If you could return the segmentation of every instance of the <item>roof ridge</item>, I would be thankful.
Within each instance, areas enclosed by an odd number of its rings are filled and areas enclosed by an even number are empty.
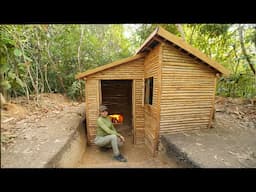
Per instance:
[[[144,42],[140,48],[136,51],[136,54],[138,54],[142,52],[144,47],[146,47],[148,43],[150,43],[153,38],[157,35],[161,36],[162,37],[168,41],[176,45],[182,49],[188,52],[198,58],[212,67],[216,70],[220,72],[225,75],[229,75],[229,71],[223,66],[215,61],[207,55],[195,47],[194,47],[187,42],[185,41],[181,38],[171,33],[162,27],[161,26],[157,26],[157,27],[148,37]]]

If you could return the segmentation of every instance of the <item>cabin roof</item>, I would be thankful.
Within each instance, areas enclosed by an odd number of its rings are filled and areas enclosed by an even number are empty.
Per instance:
[[[162,42],[168,42],[177,47],[183,51],[205,63],[219,72],[224,75],[228,76],[229,72],[225,67],[213,60],[209,57],[194,47],[193,47],[187,43],[182,39],[172,34],[161,27],[157,27],[149,36],[146,40],[136,52],[135,55],[127,58],[121,59],[111,63],[98,67],[94,69],[91,69],[81,73],[79,73],[74,77],[77,79],[81,79],[98,72],[101,71],[117,66],[124,64],[128,62],[136,60],[145,57],[146,53],[152,49],[158,44]]]
[[[188,53],[190,55],[197,58],[208,65],[224,75],[229,75],[229,72],[225,67],[213,60],[209,57],[194,47],[185,42],[184,40],[172,34],[161,27],[157,27],[149,36],[146,40],[136,52],[135,55],[138,54],[144,53],[149,51],[161,42],[166,42],[166,41]]]

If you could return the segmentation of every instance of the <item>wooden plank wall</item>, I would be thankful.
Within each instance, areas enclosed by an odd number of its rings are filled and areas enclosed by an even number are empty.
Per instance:
[[[143,79],[135,79],[134,82],[133,87],[134,85],[134,98],[135,98],[133,107],[134,109],[134,114],[135,114],[133,118],[135,126],[135,144],[140,144],[145,143],[145,138],[144,113],[144,108],[142,104],[144,98],[143,97],[143,93],[144,89],[143,84]]]
[[[96,134],[96,128],[95,130],[96,125],[96,121],[98,117],[99,113],[99,98],[97,97],[99,88],[99,81],[95,79],[89,79],[89,77],[86,81],[85,91],[86,101],[86,117],[87,129],[87,133],[88,143],[91,144],[92,144]]]
[[[160,134],[167,134],[199,129],[202,128],[207,128],[211,114],[212,104],[215,93],[215,71],[211,69],[205,64],[201,63],[193,58],[182,52],[176,48],[170,45],[165,44],[163,45],[162,66],[162,84],[161,107]]]
[[[143,66],[144,58],[140,58],[140,59],[135,60],[128,63],[117,66],[103,71],[101,71],[91,75],[90,78],[95,79],[110,79],[108,80],[115,79],[128,79],[126,80],[133,79],[142,79],[144,74],[143,70]]]
[[[159,101],[159,92],[161,85],[161,79],[159,79],[160,61],[160,55],[161,46],[159,45],[156,47],[146,56],[144,66],[144,74],[145,78],[153,77],[153,101],[152,105],[147,104],[146,103],[144,107],[145,115],[145,143],[152,153],[156,152],[155,151],[156,144],[158,140],[156,133],[159,129],[159,106],[160,108]]]
[[[136,103],[134,111],[135,112],[136,120],[134,123],[135,124],[134,135],[136,135],[135,143],[141,143],[144,133],[142,129],[144,129],[144,113],[142,103],[140,99],[142,94],[142,88],[141,88],[144,75],[144,58],[141,58],[103,71],[98,72],[87,77],[86,84],[86,114],[88,114],[87,119],[87,130],[89,143],[92,144],[94,138],[96,134],[96,120],[98,116],[98,108],[100,104],[99,98],[95,98],[99,96],[99,84],[100,80],[118,80],[118,79],[122,80],[126,79],[127,80],[134,80],[136,88],[135,91]],[[139,103],[140,101],[140,107]]]

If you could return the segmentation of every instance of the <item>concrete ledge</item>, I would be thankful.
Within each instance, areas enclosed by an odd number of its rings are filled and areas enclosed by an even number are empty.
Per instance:
[[[86,148],[85,123],[85,104],[80,104],[79,106],[75,106],[69,107],[65,109],[60,113],[56,116],[43,119],[40,123],[40,126],[34,127],[24,134],[31,134],[32,139],[17,138],[17,141],[13,147],[5,152],[1,153],[1,167],[4,168],[58,168],[62,167],[64,168],[68,167],[71,168],[75,166],[77,162],[81,159]]]
[[[191,159],[189,158],[188,154],[179,147],[173,142],[172,142],[170,137],[164,135],[160,137],[160,141],[163,148],[168,157],[172,159],[176,159],[177,164],[181,165],[182,167],[191,168],[200,168],[200,165]]]
[[[73,122],[79,124],[74,124],[74,128],[67,141],[63,146],[59,152],[55,154],[52,158],[44,167],[47,168],[71,168],[75,166],[73,165],[76,165],[78,161],[80,161],[86,149],[86,142],[85,127],[84,118],[81,118],[79,122]],[[85,117],[85,115],[80,116]]]
[[[248,128],[237,127],[236,130],[234,125],[231,129],[227,128],[220,130],[220,128],[206,129],[184,133],[179,133],[161,136],[161,144],[165,152],[168,156],[177,160],[177,163],[183,164],[185,167],[208,168],[256,168],[256,142],[255,138],[256,134],[256,130]]]

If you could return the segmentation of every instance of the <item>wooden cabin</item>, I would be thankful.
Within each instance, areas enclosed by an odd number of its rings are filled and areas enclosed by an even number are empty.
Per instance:
[[[211,126],[212,117],[214,112],[214,106],[216,83],[217,77],[230,74],[223,66],[214,61],[198,50],[185,42],[181,38],[177,37],[160,27],[158,27],[146,40],[138,50],[135,55],[128,58],[122,59],[76,75],[76,79],[84,79],[86,83],[85,88],[86,113],[87,125],[87,135],[89,144],[92,144],[95,137],[96,129],[96,120],[99,114],[99,108],[100,104],[104,104],[108,106],[111,115],[121,115],[122,122],[114,121],[115,125],[128,126],[133,137],[133,144],[145,143],[153,154],[158,150],[159,137],[164,134],[170,134],[208,128]]]

